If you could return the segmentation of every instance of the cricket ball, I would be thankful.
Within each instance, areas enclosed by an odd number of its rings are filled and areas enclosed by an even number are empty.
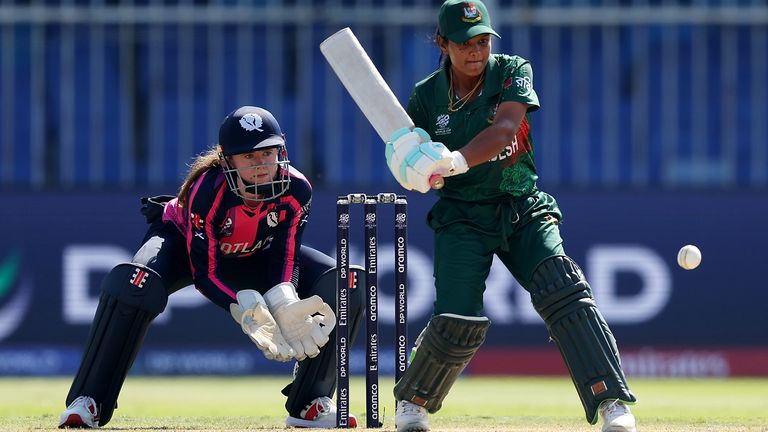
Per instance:
[[[696,246],[692,245],[685,245],[680,249],[678,253],[677,258],[678,265],[684,269],[688,270],[692,270],[699,266],[701,262],[702,257],[701,252]]]

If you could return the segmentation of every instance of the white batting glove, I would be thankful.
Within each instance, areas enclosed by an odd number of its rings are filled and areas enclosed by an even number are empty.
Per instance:
[[[295,352],[284,338],[275,320],[268,310],[265,300],[256,290],[242,290],[237,293],[238,303],[230,303],[230,311],[233,318],[240,325],[242,329],[263,353],[267,359],[287,362],[295,356]]]
[[[417,150],[419,145],[423,143],[431,140],[428,133],[424,130],[420,128],[416,128],[412,131],[407,128],[401,128],[394,132],[387,143],[385,153],[387,164],[391,172],[400,185],[409,191],[415,188],[408,182],[406,174],[403,170],[407,165],[405,162],[408,155]]]
[[[445,177],[465,173],[469,168],[464,156],[458,151],[451,152],[444,144],[432,141],[427,132],[420,128],[416,128],[411,132],[404,128],[395,132],[387,144],[386,152],[387,162],[392,174],[403,187],[409,190],[416,190],[423,193],[430,191],[430,178],[436,174]]]
[[[314,358],[319,354],[320,350],[329,340],[329,335],[335,326],[336,322],[335,314],[329,305],[325,303],[319,296],[315,295],[306,299],[300,299],[293,285],[289,283],[281,283],[272,288],[264,294],[264,298],[278,325],[285,339],[295,352],[295,358],[300,361],[307,357]]]
[[[466,173],[469,169],[468,164],[463,154],[459,151],[451,151],[449,156],[451,160],[450,165],[450,170],[446,173],[441,173],[444,177],[457,175]]]
[[[417,191],[424,193],[431,189],[430,179],[435,175],[439,175],[443,177],[447,177],[467,172],[468,166],[466,161],[462,154],[458,151],[451,152],[442,143],[429,141],[420,145],[417,152],[412,153],[407,160],[407,166],[405,170],[408,181]]]

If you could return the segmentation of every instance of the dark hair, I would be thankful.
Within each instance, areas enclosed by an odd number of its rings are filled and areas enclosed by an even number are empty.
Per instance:
[[[198,155],[191,164],[187,175],[178,192],[178,204],[181,208],[186,206],[190,188],[193,183],[207,170],[213,167],[220,166],[220,160],[219,156],[221,149],[219,145],[217,144],[206,152]]]
[[[450,66],[450,57],[446,55],[440,49],[440,55],[438,59],[438,67],[446,67]],[[447,42],[449,40],[440,34],[439,27],[436,27],[435,32],[432,38],[432,42],[439,48],[440,46],[439,42],[441,39]]]

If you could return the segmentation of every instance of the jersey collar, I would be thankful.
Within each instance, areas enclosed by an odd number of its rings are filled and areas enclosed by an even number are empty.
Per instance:
[[[467,107],[474,107],[478,101],[497,95],[501,89],[501,78],[500,73],[501,69],[495,56],[492,53],[486,66],[486,76],[483,84],[482,97],[477,98],[467,105]],[[439,71],[435,87],[436,93],[436,100],[438,105],[447,108],[448,104],[447,100],[448,88],[448,69],[444,66]]]

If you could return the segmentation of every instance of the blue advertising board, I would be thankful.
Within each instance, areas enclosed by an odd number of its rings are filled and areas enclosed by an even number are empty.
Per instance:
[[[561,226],[567,252],[581,265],[594,290],[598,304],[616,336],[629,374],[689,376],[768,375],[768,319],[764,313],[768,292],[763,267],[768,256],[762,248],[768,238],[764,215],[768,213],[768,195],[764,192],[703,191],[669,192],[593,191],[555,191],[565,217]],[[100,279],[117,263],[130,260],[140,243],[146,226],[138,210],[141,193],[42,193],[2,192],[0,215],[6,226],[0,246],[0,375],[37,375],[74,374],[98,299]],[[290,370],[290,366],[266,361],[230,318],[229,313],[213,305],[189,286],[173,295],[166,310],[153,324],[132,372],[152,374],[208,373],[271,373]],[[484,312],[494,321],[486,343],[469,368],[470,373],[566,373],[561,361],[527,295],[499,262],[495,262],[487,282]],[[408,283],[409,340],[411,344],[429,318],[434,297],[432,281],[432,234],[424,219],[436,197],[409,193]],[[394,364],[394,281],[393,212],[390,207],[379,208],[379,268],[382,371],[391,371]],[[312,212],[304,243],[335,257],[335,203],[338,190],[316,190]],[[362,209],[352,209],[351,262],[363,264]],[[686,271],[676,265],[676,253],[684,244],[696,244],[702,251],[703,261],[696,270]],[[363,356],[353,353],[352,369],[362,368]],[[355,350],[363,350],[359,340]]]

